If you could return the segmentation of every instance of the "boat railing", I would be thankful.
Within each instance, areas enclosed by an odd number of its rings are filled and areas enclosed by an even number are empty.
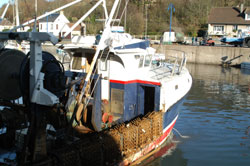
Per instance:
[[[179,75],[183,69],[183,67],[185,67],[187,59],[186,53],[183,51],[176,50],[172,49],[170,49],[165,53],[167,54],[160,54],[156,55],[154,60],[152,62],[152,68],[150,71],[154,72],[156,74],[152,77],[159,79],[163,79],[161,78],[177,75]]]

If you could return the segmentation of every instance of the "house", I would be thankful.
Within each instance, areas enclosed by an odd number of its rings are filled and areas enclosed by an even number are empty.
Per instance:
[[[65,25],[66,24],[70,23],[69,21],[64,14],[62,10],[60,13],[61,14],[55,13],[50,15],[40,20],[39,21],[39,32],[47,32],[51,33],[56,36],[59,36],[60,32]]]
[[[9,21],[7,19],[3,19],[0,23],[0,32],[2,32],[4,30],[12,29],[13,28],[13,24]]]
[[[86,34],[86,25],[83,23],[82,23],[76,27],[66,38],[71,39],[75,36],[85,36]],[[66,32],[70,30],[71,28],[75,23],[68,23],[64,25],[61,30],[59,36],[63,36]]]
[[[208,19],[208,36],[227,36],[232,37],[237,35],[238,30],[249,30],[250,32],[250,8],[246,8],[242,5],[239,7],[225,7],[215,8],[211,9]]]

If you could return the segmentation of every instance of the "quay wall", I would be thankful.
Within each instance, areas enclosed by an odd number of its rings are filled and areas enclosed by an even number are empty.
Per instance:
[[[172,55],[175,51],[172,50],[177,50],[184,51],[187,55],[188,59],[188,63],[203,64],[205,64],[220,65],[222,62],[221,58],[227,56],[228,56],[227,60],[229,60],[236,57],[240,55],[242,55],[241,57],[237,59],[232,61],[232,65],[235,65],[240,64],[243,62],[250,62],[250,48],[235,47],[221,46],[222,47],[216,46],[200,46],[180,45],[153,45],[153,46],[157,51],[159,53],[163,53],[166,55]]]

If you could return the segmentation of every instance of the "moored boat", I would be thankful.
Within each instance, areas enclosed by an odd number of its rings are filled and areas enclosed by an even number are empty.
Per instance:
[[[178,107],[183,103],[184,99],[191,87],[192,83],[192,79],[188,71],[185,67],[186,61],[186,57],[185,53],[177,51],[176,57],[166,57],[163,55],[156,54],[155,49],[151,48],[148,41],[137,39],[133,39],[129,34],[121,32],[116,32],[111,34],[113,42],[108,51],[99,56],[96,73],[102,77],[100,88],[101,102],[98,107],[102,109],[101,113],[98,118],[92,113],[92,120],[96,118],[100,121],[92,121],[92,126],[89,128],[95,128],[95,130],[100,131],[119,124],[125,124],[125,127],[122,125],[115,130],[117,133],[112,130],[112,136],[116,141],[120,147],[122,152],[125,157],[124,163],[127,164],[133,162],[159,146],[168,138],[177,119],[179,112]],[[78,72],[82,70],[87,73],[90,65],[88,61],[96,50],[93,48],[66,48],[64,49],[72,55],[72,64],[71,69]],[[73,65],[80,60],[82,64]],[[131,154],[130,149],[135,149]],[[131,148],[123,148],[127,146]]]
[[[8,100],[8,108],[0,112],[2,122],[12,133],[5,133],[13,139],[13,129],[14,131],[17,150],[17,161],[19,165],[25,164],[64,165],[127,165],[139,160],[145,155],[162,145],[169,136],[178,118],[179,112],[178,108],[183,102],[192,85],[192,79],[188,71],[185,67],[187,57],[184,52],[177,53],[172,57],[156,54],[156,50],[151,47],[149,41],[134,38],[122,30],[112,30],[111,21],[119,1],[116,0],[107,20],[101,37],[96,41],[97,45],[87,46],[64,46],[64,50],[71,56],[70,71],[65,71],[62,63],[57,61],[52,54],[41,50],[41,42],[50,41],[55,45],[58,41],[52,34],[34,32],[24,33],[14,33],[10,32],[0,33],[0,40],[30,40],[30,54],[24,55],[16,51],[10,53],[6,51],[4,55],[0,55],[0,62],[11,66],[13,57],[18,56],[20,60],[16,60],[17,68],[4,75],[2,84],[7,85],[9,80],[21,93],[14,91],[10,97],[4,87],[0,87],[0,97],[3,101]],[[13,128],[8,125],[10,121],[17,118],[19,114],[28,115],[21,118]],[[20,97],[24,98],[22,105],[10,102]],[[15,72],[20,69],[19,77],[8,78]]]

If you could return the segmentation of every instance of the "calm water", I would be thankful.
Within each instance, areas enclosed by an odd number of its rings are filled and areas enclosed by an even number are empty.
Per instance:
[[[226,166],[250,166],[250,75],[245,74],[245,72],[238,69],[224,69],[218,66],[200,65],[187,65],[193,77],[193,86],[183,106],[182,106],[180,115],[175,127],[182,135],[189,136],[189,138],[183,139],[175,133],[176,137],[172,143],[165,146],[165,149],[159,152],[147,160],[148,163],[142,165],[163,166]],[[156,158],[161,155],[163,157]]]

